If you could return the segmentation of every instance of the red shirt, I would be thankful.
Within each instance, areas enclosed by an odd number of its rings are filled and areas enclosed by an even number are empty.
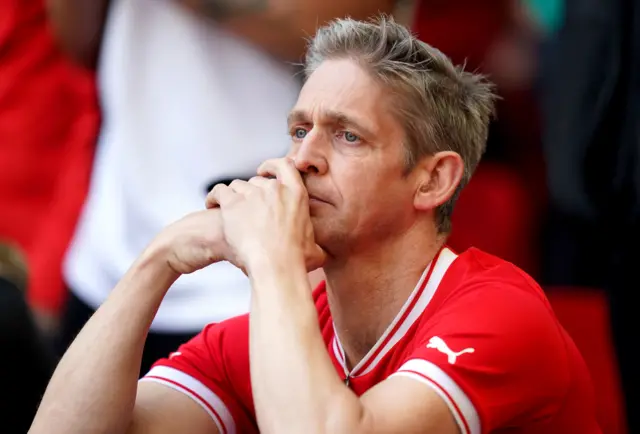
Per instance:
[[[88,187],[99,117],[97,101],[92,74],[74,67],[57,48],[49,24],[44,0],[3,0],[0,11],[0,240],[9,240],[26,251],[30,273],[29,298],[35,304],[54,311],[61,306],[64,294],[61,273],[61,262],[75,226]]]
[[[556,319],[540,287],[528,276],[511,264],[473,248],[458,256],[445,248],[427,269],[402,309],[375,346],[349,373],[349,386],[358,396],[393,375],[409,377],[433,389],[447,403],[463,434],[491,433],[530,434],[601,433],[595,418],[594,396],[585,363],[572,341]],[[156,381],[189,395],[209,413],[222,433],[258,433],[253,404],[249,368],[248,315],[205,327],[202,333],[181,347],[167,359],[158,361],[142,381]],[[334,329],[324,283],[313,294],[318,313],[319,325],[328,352],[339,376],[344,380],[347,376],[343,351]]]
[[[456,65],[466,64],[466,71],[483,70],[485,58],[490,48],[503,33],[510,20],[510,8],[512,0],[493,0],[489,1],[469,0],[420,0],[414,16],[413,30],[420,39],[437,48],[450,57]]]

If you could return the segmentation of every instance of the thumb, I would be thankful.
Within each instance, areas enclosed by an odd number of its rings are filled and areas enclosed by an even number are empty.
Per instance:
[[[313,271],[323,266],[325,262],[327,257],[327,253],[318,245],[314,243],[306,262],[308,272]]]

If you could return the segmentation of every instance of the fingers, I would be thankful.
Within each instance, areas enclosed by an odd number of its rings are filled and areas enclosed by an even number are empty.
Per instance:
[[[254,185],[261,188],[266,188],[270,187],[273,183],[277,182],[277,180],[273,178],[268,178],[261,176],[254,176],[256,177],[252,177],[249,181],[249,184]]]
[[[251,179],[249,182],[238,180],[233,181],[228,187],[222,184],[215,186],[209,193],[205,201],[205,205],[207,209],[215,208],[221,205],[219,201],[220,190],[224,187],[234,192],[245,195],[251,191],[251,188],[260,187],[268,187],[273,181],[270,177],[275,177],[278,181],[290,189],[290,190],[302,195],[306,195],[306,190],[299,172],[296,168],[292,160],[288,158],[266,160],[258,169],[258,176]]]
[[[229,188],[233,190],[235,192],[244,195],[246,195],[252,192],[255,188],[256,187],[252,185],[247,182],[248,181],[240,180],[236,179],[229,184]]]
[[[207,209],[215,208],[221,204],[217,200],[216,196],[213,192],[220,186],[225,187],[232,192],[239,194],[246,195],[256,188],[252,185],[245,181],[236,179],[230,183],[228,187],[223,184],[217,184],[208,194],[205,201],[205,205]]]
[[[327,258],[327,253],[317,244],[313,243],[311,250],[308,254],[306,259],[306,263],[307,271],[310,272],[315,270],[323,266]]]
[[[235,198],[237,194],[230,187],[223,184],[216,184],[207,196],[206,201],[206,207],[209,209],[214,208],[219,206],[223,206],[231,201]]]
[[[212,209],[218,207],[219,205],[214,197],[213,192],[214,188],[215,189],[215,185],[209,192],[206,197],[205,201],[205,205],[206,209]]]
[[[295,167],[293,161],[288,158],[281,158],[279,159],[273,159],[265,161],[258,169],[258,175],[263,177],[274,176],[283,184],[294,191],[301,193],[306,191],[299,172]]]

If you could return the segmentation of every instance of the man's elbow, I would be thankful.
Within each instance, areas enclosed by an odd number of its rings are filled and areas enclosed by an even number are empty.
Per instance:
[[[342,402],[334,401],[334,404],[328,414],[322,430],[322,434],[369,434],[372,432],[371,427],[370,418],[365,408],[360,401],[361,400],[354,395],[346,397],[347,402]]]

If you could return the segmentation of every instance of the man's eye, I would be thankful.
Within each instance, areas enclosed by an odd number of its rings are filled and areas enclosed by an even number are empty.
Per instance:
[[[307,133],[307,132],[305,129],[301,128],[296,128],[293,133],[294,137],[298,139],[302,139],[306,137]]]
[[[356,144],[360,142],[361,138],[357,135],[351,132],[347,131],[340,131],[336,134],[338,138],[342,139],[348,143],[352,144]]]
[[[360,138],[356,135],[348,131],[345,131],[344,134],[344,139],[348,142],[354,143],[360,140]]]

